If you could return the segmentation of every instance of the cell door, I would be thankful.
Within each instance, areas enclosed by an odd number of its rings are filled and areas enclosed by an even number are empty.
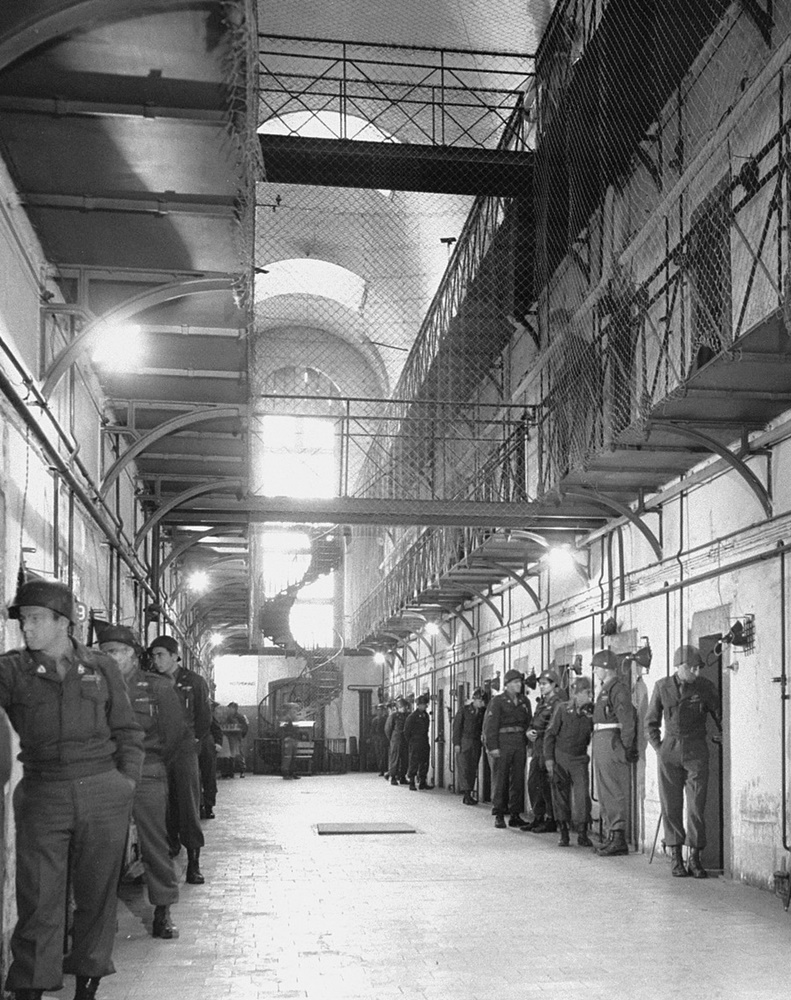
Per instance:
[[[709,738],[709,780],[705,816],[707,840],[707,847],[700,852],[704,868],[723,871],[725,863],[724,841],[723,786],[723,746],[712,743]],[[698,644],[700,653],[705,665],[700,676],[712,682],[717,690],[724,718],[722,674],[722,659],[720,642],[721,634],[700,637]],[[707,723],[708,731],[710,735],[716,731],[710,718]]]

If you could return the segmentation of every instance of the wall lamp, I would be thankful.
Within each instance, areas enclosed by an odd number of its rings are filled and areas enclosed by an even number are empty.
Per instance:
[[[649,640],[647,636],[641,636],[642,646],[634,652],[628,652],[623,655],[623,662],[635,663],[642,673],[649,673],[652,660],[652,652]]]
[[[751,652],[754,648],[755,633],[754,628],[754,615],[750,614],[733,622],[729,630],[717,643],[714,651],[720,656],[724,645],[729,645],[740,648],[747,652]]]

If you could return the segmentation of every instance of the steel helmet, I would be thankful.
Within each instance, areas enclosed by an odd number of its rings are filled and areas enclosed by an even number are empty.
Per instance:
[[[67,586],[61,582],[39,579],[35,579],[24,583],[19,587],[13,604],[8,607],[8,616],[12,619],[19,619],[21,607],[42,607],[50,609],[67,618],[73,624],[78,624],[76,602],[74,596]]]
[[[595,653],[592,658],[592,666],[595,668],[602,668],[615,671],[618,670],[618,660],[615,654],[609,649],[604,649]]]

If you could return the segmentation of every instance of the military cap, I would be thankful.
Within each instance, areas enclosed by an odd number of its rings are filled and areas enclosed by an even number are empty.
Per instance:
[[[99,645],[112,642],[120,643],[129,646],[137,652],[140,650],[140,645],[132,629],[127,626],[119,625],[109,625],[99,631],[97,635],[97,641]]]
[[[558,686],[560,682],[559,675],[558,677],[557,673],[551,670],[544,670],[539,677],[539,681],[547,681],[551,683],[556,686]]]
[[[682,645],[676,649],[673,660],[674,668],[684,664],[691,666],[703,667],[704,663],[699,651],[694,645]]]
[[[157,646],[163,648],[174,655],[179,655],[179,646],[177,642],[172,636],[162,635],[155,638],[149,646],[149,652],[153,651]]]
[[[511,669],[506,672],[504,679],[504,684],[508,684],[509,682],[517,680],[521,682],[523,679],[523,675],[518,670]]]
[[[592,666],[595,668],[602,668],[614,671],[618,670],[618,660],[615,654],[609,649],[605,649],[594,654],[592,660]]]

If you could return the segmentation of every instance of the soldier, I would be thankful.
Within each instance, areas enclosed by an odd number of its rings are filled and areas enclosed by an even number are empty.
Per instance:
[[[610,649],[595,653],[591,662],[601,686],[594,706],[593,719],[593,760],[601,814],[607,835],[606,843],[596,851],[601,856],[608,857],[629,854],[625,835],[629,811],[631,767],[640,758],[636,744],[637,732],[637,720],[629,686],[618,677],[618,659]]]
[[[404,736],[408,750],[408,763],[407,778],[410,790],[428,789],[427,776],[430,760],[430,745],[429,740],[430,718],[428,711],[429,695],[420,695],[416,700],[415,710],[407,716],[404,726]],[[418,785],[414,784],[417,778]]]
[[[133,710],[144,733],[144,759],[141,780],[136,789],[133,804],[133,818],[137,829],[149,900],[154,907],[152,936],[170,940],[177,934],[170,916],[170,906],[178,901],[179,894],[177,877],[173,862],[169,855],[166,825],[166,811],[168,795],[167,765],[190,739],[184,720],[180,702],[171,685],[163,677],[143,671],[140,667],[141,648],[132,630],[126,626],[112,625],[102,629],[97,638],[102,651],[112,657],[121,672]]]
[[[376,707],[376,714],[372,717],[369,729],[372,749],[379,776],[385,777],[388,765],[388,743],[384,730],[387,719],[387,704],[379,703]]]
[[[697,647],[684,645],[676,650],[674,658],[675,675],[657,681],[654,687],[646,719],[647,738],[657,754],[659,794],[664,824],[665,842],[672,850],[672,876],[706,878],[708,874],[701,864],[700,851],[706,846],[705,809],[709,772],[709,751],[707,741],[707,716],[711,716],[717,729],[716,742],[721,739],[722,727],[718,696],[713,683],[698,676],[703,663]],[[684,824],[684,800],[685,796],[690,850],[688,868],[684,867],[682,847],[688,839]],[[664,737],[659,733],[664,718]]]
[[[588,749],[593,729],[591,699],[591,681],[586,677],[580,677],[573,684],[571,701],[557,701],[544,735],[543,748],[545,764],[551,786],[554,815],[560,831],[559,847],[569,846],[569,823],[578,833],[577,842],[579,846],[592,847],[587,831],[590,820],[591,804],[589,789],[589,766]]]
[[[228,741],[231,760],[231,770],[230,777],[233,778],[234,773],[238,771],[241,779],[245,777],[246,767],[245,760],[242,748],[243,741],[247,734],[249,727],[247,719],[239,710],[238,702],[228,702],[228,711],[222,729]]]
[[[524,777],[526,758],[526,732],[532,720],[532,711],[529,699],[522,692],[522,674],[513,669],[506,672],[504,680],[505,691],[491,699],[483,721],[483,739],[492,764],[494,781],[493,796],[493,809],[496,828],[505,828],[504,813],[510,812],[509,827],[521,827],[526,823],[521,814],[524,807]]]
[[[481,752],[482,727],[485,708],[485,697],[483,689],[477,687],[473,692],[471,702],[455,715],[453,722],[452,740],[457,756],[457,773],[456,790],[464,793],[461,801],[466,805],[476,805],[477,801],[472,794],[476,780]]]
[[[557,828],[553,813],[552,792],[544,757],[544,735],[555,708],[560,699],[559,677],[554,671],[546,670],[540,676],[538,682],[540,696],[531,727],[527,733],[527,738],[532,747],[532,756],[529,769],[528,782],[528,792],[533,813],[532,821],[524,824],[523,829],[534,833],[555,832]]]
[[[408,763],[406,743],[404,737],[404,728],[409,706],[408,702],[405,698],[399,697],[396,704],[396,711],[387,718],[385,733],[389,742],[389,769],[391,785],[407,785],[406,772]]]
[[[5,985],[17,1000],[39,1000],[45,991],[61,989],[63,972],[76,974],[75,1000],[94,1000],[101,978],[115,972],[111,955],[116,926],[117,890],[135,787],[140,778],[143,755],[143,733],[133,713],[119,670],[110,656],[87,649],[70,636],[76,622],[76,603],[70,589],[58,582],[35,580],[21,584],[8,616],[19,621],[26,647],[0,655],[0,701],[20,739],[23,777],[15,789],[17,922],[11,941],[12,962]],[[64,960],[63,947],[69,871],[75,903],[71,952]]]
[[[200,779],[198,761],[198,751],[201,740],[210,730],[211,713],[208,687],[204,679],[194,672],[180,666],[179,646],[174,638],[164,635],[156,638],[148,648],[154,670],[169,679],[181,701],[185,721],[191,738],[170,762],[168,769],[169,797],[167,815],[168,838],[171,855],[176,857],[182,845],[186,847],[188,860],[186,878],[187,884],[203,884],[205,880],[200,870],[200,850],[205,841],[200,824]]]

